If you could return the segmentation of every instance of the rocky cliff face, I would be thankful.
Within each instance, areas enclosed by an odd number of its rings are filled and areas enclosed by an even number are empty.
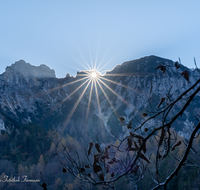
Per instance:
[[[15,126],[12,121],[16,121],[18,124],[30,122],[40,122],[46,127],[54,127],[61,131],[64,127],[66,133],[69,133],[75,136],[87,134],[90,137],[96,134],[100,134],[106,138],[111,128],[118,133],[123,132],[123,127],[119,125],[114,109],[117,110],[119,114],[125,117],[127,123],[134,115],[141,119],[141,114],[145,109],[149,109],[149,104],[148,100],[151,99],[152,104],[155,108],[162,97],[166,97],[166,95],[170,90],[173,100],[182,92],[190,87],[200,76],[198,71],[188,69],[182,65],[179,69],[175,69],[173,61],[154,56],[150,56],[127,62],[117,66],[111,71],[106,74],[102,80],[105,83],[100,83],[112,105],[112,107],[99,86],[97,87],[99,96],[100,108],[99,107],[95,92],[92,93],[90,110],[86,126],[85,122],[90,92],[90,85],[86,91],[73,114],[71,112],[86,86],[86,84],[80,87],[86,80],[78,81],[81,77],[70,77],[68,74],[65,78],[59,79],[55,77],[55,72],[43,64],[38,67],[33,66],[25,61],[21,60],[6,68],[6,71],[0,77],[0,122],[1,130],[4,126],[8,131],[10,126]],[[188,134],[188,123],[193,122],[190,120],[192,113],[200,111],[192,106],[200,103],[199,95],[197,98],[181,119],[185,122],[184,126],[174,126],[183,136]],[[167,69],[164,74],[159,70],[154,68],[162,62],[167,65]],[[180,74],[187,69],[190,74],[190,83],[187,82]],[[152,128],[158,125],[160,121],[155,120],[151,124]],[[66,127],[66,120],[71,113],[71,119]],[[179,109],[182,105],[180,104],[175,108]],[[73,95],[67,98],[72,92]],[[102,111],[100,115],[99,109]]]
[[[154,56],[150,56],[135,60],[126,62],[119,66],[113,69],[109,74],[119,75],[117,76],[110,76],[109,78],[120,84],[127,86],[128,88],[111,83],[109,84],[114,90],[119,95],[130,104],[126,106],[120,99],[119,97],[115,99],[112,98],[113,93],[110,93],[109,97],[113,100],[113,103],[119,113],[127,118],[127,122],[134,117],[138,119],[143,122],[144,118],[140,116],[147,110],[156,111],[161,98],[167,98],[167,94],[170,92],[171,99],[174,100],[183,92],[195,83],[200,77],[200,73],[196,70],[192,70],[185,67],[182,65],[178,70],[174,66],[174,62],[170,60],[165,59]],[[183,116],[179,119],[174,127],[182,136],[186,137],[188,136],[189,128],[194,124],[193,122],[192,115],[200,111],[196,105],[200,104],[200,93],[192,104],[186,111]],[[104,117],[106,117],[106,123],[108,127],[114,130],[113,126],[117,126],[117,122],[114,122],[114,113],[107,111]],[[162,63],[166,64],[166,70],[164,74],[160,69],[156,70],[155,71],[155,67]],[[190,77],[190,83],[180,74],[185,70],[189,71]],[[155,120],[148,124],[148,126],[153,128],[161,124],[161,120]],[[183,103],[184,102],[180,102],[173,111],[170,116],[172,117],[174,113],[182,107]],[[149,104],[148,100],[150,100],[152,106],[156,110],[152,110]],[[169,101],[165,101],[163,105],[171,102]],[[185,123],[180,125],[180,121],[184,121]],[[121,72],[125,76],[119,76]],[[190,123],[190,127],[189,127],[188,123]]]
[[[110,81],[108,85],[120,96],[129,104],[124,103],[121,98],[116,96],[113,99],[113,93],[109,90],[109,97],[113,102],[114,107],[118,110],[119,114],[125,116],[127,124],[130,119],[134,117],[143,122],[144,118],[140,116],[147,110],[156,111],[161,98],[165,98],[168,99],[167,96],[170,90],[171,99],[174,100],[183,92],[195,83],[200,77],[200,72],[196,70],[192,70],[187,68],[182,65],[179,69],[175,69],[173,61],[154,56],[149,56],[140,59],[127,62],[114,68],[111,72],[107,73],[109,79],[114,81],[121,85],[116,85],[111,82]],[[193,114],[200,111],[196,105],[200,104],[200,93],[192,104],[186,111],[183,116],[179,119],[174,127],[182,136],[187,137],[188,135],[189,129],[194,124],[191,118]],[[107,109],[111,106],[105,107],[101,109],[105,109],[103,117],[105,120],[106,126],[114,130],[115,126],[119,126],[118,121],[113,121],[116,117],[114,113]],[[164,74],[160,69],[156,70],[155,71],[155,67],[162,63],[166,64],[166,70]],[[185,70],[189,71],[190,77],[190,83],[180,74]],[[161,120],[155,120],[148,124],[148,126],[153,128],[161,124]],[[173,111],[170,116],[172,117],[174,113],[182,107],[183,103],[180,102]],[[152,106],[156,110],[152,110],[149,104],[148,100],[150,100]],[[101,99],[102,104],[106,104],[106,100]],[[163,105],[170,103],[169,99],[167,102],[165,101]],[[184,121],[184,124],[180,125],[180,121]],[[119,132],[124,129],[119,127]],[[125,85],[129,88],[124,88]],[[188,123],[190,123],[190,127],[189,127]]]
[[[27,122],[32,120],[28,115],[29,113],[33,113],[36,109],[34,105],[37,99],[42,86],[46,83],[47,86],[53,86],[52,81],[55,81],[55,72],[44,65],[37,67],[31,65],[22,60],[21,60],[10,66],[6,68],[6,72],[0,75],[0,90],[1,96],[0,94],[1,111],[5,113],[9,117],[20,122]],[[24,114],[23,116],[20,114]]]
[[[6,82],[8,82],[16,84],[20,84],[19,81],[19,80],[22,76],[24,78],[26,82],[30,82],[31,79],[44,78],[55,78],[55,71],[50,69],[50,68],[43,64],[38,67],[34,66],[33,66],[29,63],[27,63],[23,60],[19,60],[21,61],[16,62],[10,66],[6,68],[6,72],[3,74],[3,78],[4,78]]]

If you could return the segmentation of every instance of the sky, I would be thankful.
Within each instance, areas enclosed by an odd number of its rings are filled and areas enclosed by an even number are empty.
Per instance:
[[[8,0],[0,2],[0,74],[4,72],[6,67],[17,61],[22,59],[31,64],[37,66],[44,64],[55,70],[57,78],[65,77],[67,73],[74,76],[76,75],[77,71],[89,69],[87,65],[97,65],[101,64],[99,68],[103,66],[102,71],[112,70],[115,66],[131,60],[138,59],[145,56],[154,55],[176,61],[180,57],[181,63],[190,68],[195,68],[193,59],[196,58],[197,63],[200,67],[200,24],[199,20],[200,16],[200,0],[194,0],[190,1],[182,0],[171,1],[151,0],[144,0],[140,1],[134,0],[127,0],[123,1],[119,0],[61,0],[57,1],[49,0],[36,0],[32,1],[28,0]]]

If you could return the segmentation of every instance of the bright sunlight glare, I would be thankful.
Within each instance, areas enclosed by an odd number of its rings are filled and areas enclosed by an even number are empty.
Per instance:
[[[97,73],[96,72],[92,72],[91,75],[92,78],[96,78],[97,77]]]
[[[96,70],[91,70],[93,71],[89,71],[89,77],[93,80],[95,80],[99,78],[101,74]]]

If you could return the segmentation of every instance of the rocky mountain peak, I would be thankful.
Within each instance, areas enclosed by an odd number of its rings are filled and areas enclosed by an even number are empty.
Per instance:
[[[132,61],[127,61],[121,64],[122,65],[118,65],[111,71],[106,73],[131,73],[129,72],[136,73],[144,73],[155,72],[155,67],[159,65],[159,64],[163,64],[163,63],[169,66],[170,67],[172,67],[174,63],[173,61],[159,57],[152,55],[150,56],[146,56],[139,59],[131,60]]]
[[[29,63],[27,63],[23,60],[19,60],[10,66],[7,67],[5,73],[14,74],[12,75],[20,74],[24,76],[26,78],[34,77],[41,78],[55,78],[55,71],[47,66],[43,64],[39,66],[34,66]]]

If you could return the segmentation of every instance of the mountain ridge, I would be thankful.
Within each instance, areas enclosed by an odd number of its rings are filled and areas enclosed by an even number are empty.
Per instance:
[[[74,107],[86,85],[82,85],[86,80],[78,81],[78,74],[75,78],[68,75],[64,78],[55,78],[55,71],[44,65],[36,67],[22,60],[6,68],[7,73],[0,75],[0,94],[1,112],[5,115],[0,117],[1,119],[7,117],[20,123],[38,122],[42,122],[44,126],[53,126],[59,130],[65,128],[66,132],[74,135],[79,134],[96,133],[91,125],[96,125],[100,134],[107,136],[111,128],[121,134],[123,127],[116,129],[119,123],[114,111],[100,88],[98,87],[100,105],[102,114],[99,114],[99,108],[96,99],[95,93],[92,93],[91,100],[91,107],[88,120],[88,126],[81,128],[78,124],[85,126],[86,114],[90,89],[89,86],[79,103],[74,113],[68,123],[67,128],[65,125],[67,116],[71,114],[71,109]],[[132,112],[138,114],[146,107],[150,88],[152,82],[152,92],[156,97],[155,105],[161,97],[166,95],[167,91],[173,86],[171,90],[173,93],[174,98],[183,91],[188,88],[190,84],[181,76],[181,72],[186,69],[190,72],[190,77],[191,85],[199,76],[199,72],[187,68],[182,65],[178,70],[173,66],[174,62],[170,60],[154,56],[147,56],[139,59],[125,62],[115,67],[112,71],[108,71],[104,77],[104,83],[112,89],[117,94],[115,94],[102,83],[102,87],[115,108],[120,114],[126,116],[126,123],[133,116]],[[43,68],[47,71],[47,77],[42,77],[38,74],[28,76],[17,74],[21,68],[23,74],[23,66],[36,68],[36,70],[41,69],[39,72],[44,73]],[[155,70],[155,67],[161,63],[166,65],[167,69],[163,74],[160,70]],[[10,71],[10,67],[16,67],[18,64],[18,69]],[[129,105],[124,104],[123,99],[127,101]],[[6,75],[9,80],[5,80]],[[115,74],[110,77],[109,74]],[[121,84],[116,86],[116,83]]]

